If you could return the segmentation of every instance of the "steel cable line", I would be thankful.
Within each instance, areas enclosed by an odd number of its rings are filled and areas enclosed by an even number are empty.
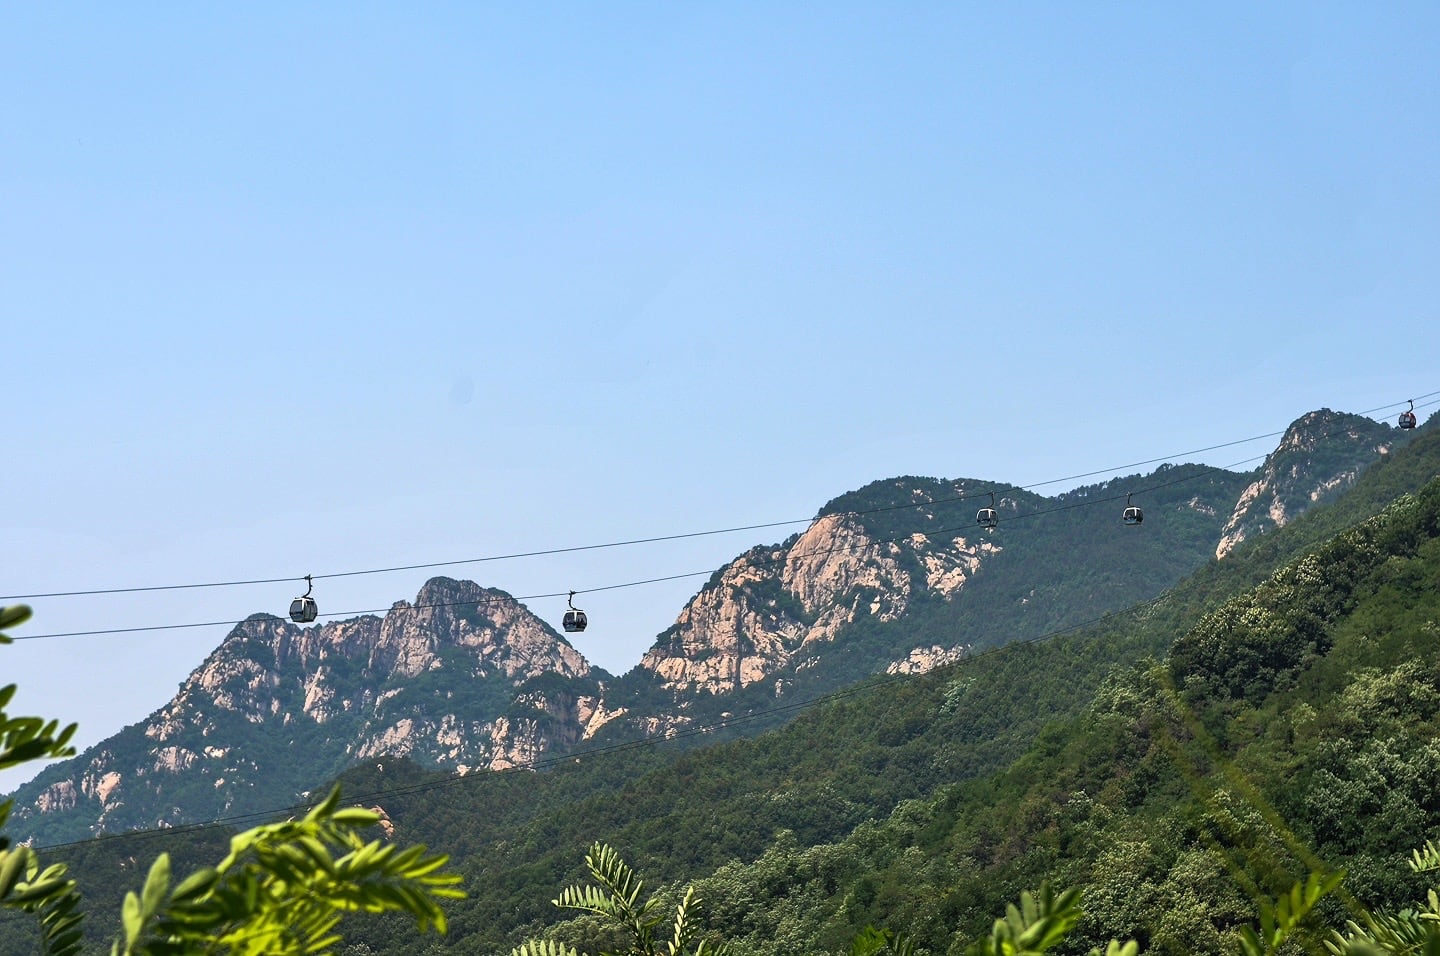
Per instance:
[[[451,773],[440,779],[374,790],[344,798],[347,805],[357,805],[392,796],[407,796],[473,781],[486,781],[492,775],[532,771],[589,757],[600,757],[703,735],[735,725],[795,711],[800,711],[909,680],[943,673],[981,662],[1002,654],[1044,643],[1066,634],[1084,629],[1152,607],[1170,597],[1173,587],[1152,598],[1031,638],[1009,642],[934,668],[924,674],[899,674],[876,676],[851,686],[806,699],[694,726],[667,736],[653,735],[540,757],[504,768],[468,774]],[[104,843],[193,833],[308,811],[315,803],[299,803],[283,807],[238,814],[190,824],[125,831],[35,848],[37,852],[50,852]]]
[[[477,607],[486,605],[558,598],[573,594],[591,594],[715,574],[717,569],[674,574],[582,589],[517,596],[499,596],[472,601],[438,602],[386,608],[351,610],[318,615],[324,618],[352,618],[369,614],[401,613],[448,607]],[[1171,486],[1201,479],[1213,474],[1267,457],[1257,456],[1224,466],[1203,466],[1200,471],[1122,494],[1083,500],[1008,516],[1005,524],[1071,510],[1127,500],[1130,495],[1145,494]],[[48,633],[33,635],[10,635],[14,641],[133,633],[220,626],[237,627],[251,618],[233,620]],[[909,537],[909,533],[891,538],[869,539],[863,544],[839,545],[786,555],[784,560],[813,557],[868,548],[876,545],[897,543]],[[976,530],[973,523],[930,531],[935,536]],[[940,499],[933,501],[905,504],[903,508],[927,507],[939,503],[951,503],[959,499]],[[874,512],[835,512],[821,517],[846,517]],[[274,619],[284,624],[284,619],[274,615]],[[756,564],[766,563],[766,559],[757,559]]]
[[[316,574],[309,576],[317,580],[438,568],[607,549],[695,538],[809,523],[815,518],[800,518],[715,529],[638,538],[609,542],[407,565]],[[7,595],[0,596],[0,601],[215,588],[298,582],[305,578],[292,576],[131,587],[100,588]],[[1173,454],[1029,484],[993,490],[1000,494],[1034,489],[1057,483],[1106,474],[1284,435],[1285,429]],[[1402,404],[1440,395],[1440,390],[1353,414],[1366,415],[1395,408]],[[906,504],[849,513],[860,516],[913,507]],[[931,504],[970,500],[980,497],[979,493],[934,500]],[[1439,402],[1421,404],[1422,409]]]
[[[1181,482],[1199,479],[1215,472],[1224,471],[1266,458],[1269,454],[1246,459],[1223,466],[1204,466],[1200,472],[1167,482],[1131,490],[1125,494],[1084,500],[1047,509],[1015,514],[1006,518],[1006,523],[1077,508],[1122,500],[1133,494],[1143,494]],[[330,619],[458,606],[480,606],[509,600],[519,602],[565,597],[572,592],[562,591],[528,595],[499,597],[477,601],[435,603],[410,605],[404,608],[380,608],[352,610],[318,615]],[[245,621],[218,621],[60,632],[35,635],[13,636],[14,641],[131,633],[224,626],[235,627]],[[576,590],[574,594],[598,593],[715,574],[715,568],[701,571],[687,572]],[[975,499],[991,493],[987,492],[915,502],[863,511],[833,512],[819,517],[842,516],[852,517]],[[800,553],[796,558],[867,547],[869,543]],[[971,525],[931,531],[936,535],[973,530]],[[1007,491],[1026,490],[1039,485],[1017,486],[995,492],[1004,495]],[[873,539],[874,544],[898,543],[903,538]],[[1243,439],[1226,445],[1242,444],[1255,439]],[[1419,407],[1423,408],[1440,403],[1434,400]],[[1127,467],[1151,463],[1141,462]]]

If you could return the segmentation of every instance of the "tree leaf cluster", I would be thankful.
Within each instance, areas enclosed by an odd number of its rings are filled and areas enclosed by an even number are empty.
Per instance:
[[[422,844],[405,848],[359,837],[380,820],[375,811],[341,807],[338,788],[300,818],[256,827],[232,837],[229,852],[217,866],[200,868],[172,887],[171,856],[163,852],[152,862],[141,892],[127,892],[120,910],[120,933],[111,947],[112,956],[156,956],[210,953],[231,956],[281,956],[332,952],[342,939],[336,930],[345,912],[405,913],[420,930],[446,931],[442,900],[463,899],[459,874],[444,871],[448,857],[428,854]],[[80,951],[84,942],[82,897],[64,862],[45,865],[31,846],[11,846],[0,836],[0,908],[27,915],[40,953],[67,956]],[[67,743],[76,728],[33,717],[12,718],[0,709],[0,762],[9,767],[29,760],[72,753]],[[30,618],[28,607],[0,608],[0,625],[11,628]],[[11,703],[15,686],[0,691],[0,708]],[[13,920],[0,933],[14,943],[17,932]],[[0,829],[9,816],[11,801],[0,804]],[[0,631],[0,644],[12,642]]]

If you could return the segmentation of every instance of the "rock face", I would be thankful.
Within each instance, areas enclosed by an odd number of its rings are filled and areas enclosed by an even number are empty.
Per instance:
[[[923,674],[940,667],[955,663],[966,658],[969,652],[967,644],[948,648],[935,645],[927,648],[917,648],[911,651],[905,659],[894,661],[887,665],[885,672],[890,675],[903,674]]]
[[[572,646],[506,593],[440,577],[427,583],[413,603],[397,602],[383,618],[369,616],[303,628],[271,615],[255,615],[242,622],[184,683],[175,697],[146,721],[69,762],[50,768],[33,782],[36,794],[18,793],[15,832],[44,828],[45,816],[87,817],[90,831],[158,825],[246,810],[259,781],[294,781],[286,801],[359,759],[400,754],[459,771],[513,766],[593,733],[615,714],[603,711],[589,664]],[[259,786],[266,806],[279,805],[272,787]]]
[[[1286,524],[1314,505],[1332,499],[1352,485],[1362,470],[1390,451],[1394,438],[1392,429],[1369,418],[1323,409],[1304,415],[1289,426],[1278,447],[1266,459],[1259,478],[1242,492],[1215,548],[1215,558],[1223,558],[1245,540]]]
[[[656,675],[668,691],[726,694],[757,683],[777,673],[801,667],[861,616],[888,623],[902,617],[918,591],[948,597],[959,591],[987,558],[1002,549],[989,539],[973,540],[958,534],[934,540],[917,531],[898,541],[881,542],[869,534],[852,514],[823,514],[801,535],[778,547],[753,549],[730,563],[685,606],[674,624],[641,659],[640,667]]]

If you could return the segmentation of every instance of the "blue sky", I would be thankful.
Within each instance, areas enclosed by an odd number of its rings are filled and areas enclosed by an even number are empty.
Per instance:
[[[0,327],[5,357],[4,593],[323,574],[807,517],[828,499],[874,479],[909,473],[1026,484],[1276,431],[1314,407],[1360,411],[1436,390],[1436,302],[1440,300],[1440,7],[1416,5],[1233,4],[785,5],[314,5],[6,5],[0,51]],[[3,652],[23,709],[79,719],[89,744],[160,707],[227,630],[214,628],[24,642]],[[450,572],[525,596],[709,569],[785,528],[639,548],[457,568]],[[295,587],[275,586],[36,601],[30,632],[239,619],[259,609],[283,613]],[[703,581],[703,577],[582,598],[593,625],[575,644],[598,665],[627,670]],[[321,582],[321,612],[380,607],[415,596],[423,571]],[[1218,465],[1265,453],[1274,442],[1197,457]],[[533,603],[556,623],[564,600]]]

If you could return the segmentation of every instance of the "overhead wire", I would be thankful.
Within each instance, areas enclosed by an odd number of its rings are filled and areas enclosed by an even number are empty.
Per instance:
[[[522,602],[619,590],[715,574],[715,568],[701,571],[685,572],[581,589],[516,596],[505,595],[477,601],[445,602],[341,611],[316,616],[331,619],[458,606],[477,606],[508,601]],[[1228,470],[1268,457],[1260,455],[1221,466],[1204,466],[1202,471],[1167,482],[1138,489],[1130,489],[1122,495],[1080,501],[1056,507],[1011,515],[1005,519],[1006,523],[1056,512],[1121,500],[1135,494],[1145,494],[1179,482],[1195,480],[1206,475]],[[56,632],[33,635],[12,635],[13,640],[36,640],[85,636],[97,636],[225,626],[233,628],[246,622],[247,618],[240,621],[231,620]],[[975,499],[992,493],[988,490],[979,493],[926,500],[857,511],[830,512],[809,521],[832,516],[858,517],[894,511],[926,507]],[[1002,495],[1016,491],[1026,491],[1044,484],[1107,473],[1170,460],[1166,457],[1139,462],[1091,473],[1024,486],[1014,486],[993,492]],[[875,540],[802,554],[795,557],[807,557],[830,552],[899,542],[903,537]],[[1262,438],[1274,437],[1282,432],[1224,443],[1202,450],[1211,450],[1243,444]],[[954,533],[973,529],[968,525],[936,530],[932,534]],[[1417,406],[1423,409],[1440,403],[1436,400]],[[752,526],[772,527],[792,521]],[[1393,403],[1380,409],[1391,408],[1402,403]],[[1418,398],[1440,395],[1438,391]],[[1378,408],[1355,414],[1369,414]]]
[[[715,568],[699,571],[685,572],[580,589],[515,596],[503,595],[472,601],[416,603],[399,602],[389,608],[356,609],[316,615],[322,618],[333,619],[461,606],[474,607],[508,602],[524,602],[619,590],[715,574]],[[1059,512],[1129,499],[1133,495],[1141,495],[1264,459],[1268,455],[1261,455],[1219,466],[1203,466],[1200,471],[1169,481],[1102,498],[1089,498],[1051,508],[1013,514],[1004,519],[1006,524]],[[239,621],[232,620],[118,628],[108,628],[29,635],[12,635],[13,640],[34,640],[84,636],[94,636],[222,626],[235,627],[248,621],[248,617]],[[897,510],[919,508],[977,498],[979,494],[914,502],[857,512],[834,512],[820,516],[859,516]],[[786,556],[786,560],[817,556],[841,551],[862,549],[878,544],[899,543],[907,534],[895,538],[869,539],[860,544],[842,545]],[[935,530],[929,533],[939,535],[974,530],[971,524]]]
[[[408,604],[404,601],[385,608],[339,611],[316,616],[330,619],[351,618],[373,614],[401,613],[452,607],[473,607],[510,602],[522,602],[619,590],[715,574],[716,568],[686,572],[582,589],[519,596],[501,595],[474,600]],[[1085,499],[1049,508],[1017,513],[1006,517],[1007,524],[1084,507],[1091,507],[1128,499],[1132,495],[1145,494],[1171,486],[1197,480],[1266,457],[1257,456],[1223,466],[1202,466],[1200,470],[1168,481],[1106,497]],[[219,621],[59,632],[30,635],[9,635],[15,641],[134,633],[221,626],[237,627],[251,620],[255,614],[239,621]],[[906,533],[892,538],[866,539],[863,543],[839,545],[786,555],[785,560],[814,557],[901,542],[910,536]],[[930,531],[933,536],[976,530],[971,523]],[[899,508],[924,508],[943,503],[953,503],[956,499],[939,499],[905,504]],[[847,512],[831,513],[840,516],[876,513],[872,511],[863,513]],[[267,623],[272,620],[284,623],[283,619],[276,616],[264,618]],[[886,508],[875,511],[894,510],[898,508]]]
[[[724,528],[642,537],[601,543],[542,549],[471,558],[315,574],[308,576],[316,580],[432,569],[617,548],[719,535],[809,523],[812,517],[731,526]],[[25,600],[245,586],[303,581],[306,576],[288,576],[129,587],[111,587],[0,595],[0,601]],[[1026,491],[1058,483],[1103,475],[1284,435],[1285,429],[1136,462],[1104,468],[1029,484],[999,488],[937,500],[933,504],[974,499],[992,491],[998,494]],[[1354,415],[1368,415],[1440,395],[1437,391],[1371,408]],[[898,505],[852,512],[859,517],[910,506]],[[1431,402],[1420,406],[1424,408],[1437,403]]]

